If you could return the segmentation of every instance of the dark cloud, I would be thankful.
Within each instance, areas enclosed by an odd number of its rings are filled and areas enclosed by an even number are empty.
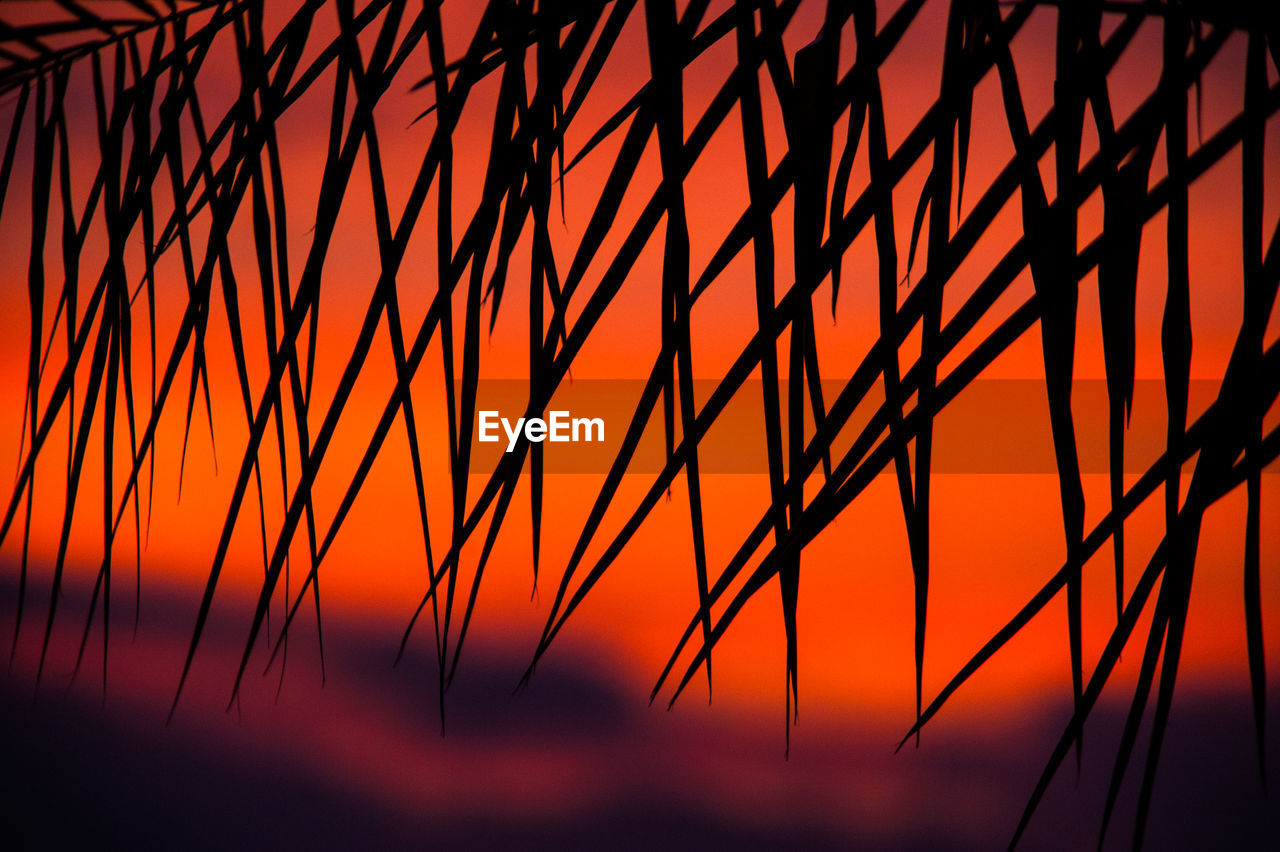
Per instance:
[[[1063,704],[994,707],[981,725],[943,714],[919,747],[892,751],[899,731],[814,710],[793,734],[792,758],[783,760],[781,720],[745,714],[733,706],[648,708],[642,686],[595,650],[566,644],[546,659],[528,688],[513,693],[529,651],[480,642],[469,648],[447,702],[447,736],[440,736],[436,666],[430,647],[413,649],[397,668],[391,665],[399,624],[326,620],[327,685],[321,688],[312,627],[301,622],[291,642],[286,679],[259,676],[267,655],[256,654],[237,706],[223,710],[243,643],[243,625],[234,618],[214,618],[173,724],[163,724],[187,642],[188,600],[151,592],[138,640],[114,639],[104,703],[97,644],[75,684],[68,678],[81,627],[70,616],[54,639],[50,665],[36,697],[30,648],[25,643],[10,673],[0,680],[1,806],[13,848],[441,847],[990,849],[1005,845],[1068,712]],[[1189,681],[1175,706],[1156,791],[1148,848],[1276,848],[1277,816],[1260,792],[1247,695]],[[1089,728],[1082,775],[1067,762],[1033,821],[1025,849],[1092,848],[1125,708],[1104,703]],[[1110,838],[1128,846],[1141,763],[1134,762]],[[12,626],[12,588],[6,589],[2,625]]]

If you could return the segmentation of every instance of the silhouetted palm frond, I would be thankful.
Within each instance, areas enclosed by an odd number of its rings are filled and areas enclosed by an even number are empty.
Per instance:
[[[885,472],[895,477],[914,583],[915,738],[959,687],[1056,597],[1065,592],[1074,712],[1027,806],[1016,840],[1062,761],[1082,744],[1083,727],[1143,616],[1151,620],[1102,818],[1105,832],[1144,719],[1153,720],[1140,789],[1136,842],[1140,842],[1174,691],[1204,513],[1231,490],[1244,484],[1244,624],[1261,774],[1266,715],[1261,593],[1261,474],[1280,454],[1280,435],[1264,419],[1280,394],[1280,350],[1266,336],[1280,281],[1280,227],[1265,233],[1265,133],[1279,106],[1280,27],[1272,5],[1240,2],[907,0],[888,11],[871,0],[705,2],[489,0],[462,44],[449,4],[138,0],[90,5],[67,1],[0,6],[0,107],[9,123],[0,171],[0,215],[28,230],[29,343],[18,474],[0,526],[0,541],[22,540],[13,649],[23,633],[36,500],[63,503],[40,661],[48,654],[74,521],[90,486],[102,486],[101,560],[79,652],[82,659],[101,604],[105,680],[116,541],[131,523],[138,579],[154,495],[159,420],[175,395],[186,406],[180,472],[201,414],[213,432],[211,370],[232,368],[247,435],[209,569],[174,707],[191,670],[242,513],[255,514],[264,573],[231,700],[264,634],[276,659],[302,606],[321,614],[320,570],[397,421],[403,415],[428,579],[400,652],[429,608],[443,701],[472,621],[482,577],[522,476],[528,473],[533,582],[547,582],[541,546],[546,469],[541,444],[522,442],[471,483],[483,335],[513,310],[528,333],[526,416],[541,416],[606,317],[645,249],[661,235],[660,332],[643,394],[562,572],[529,671],[681,477],[687,490],[698,605],[653,690],[677,698],[704,666],[710,690],[712,652],[747,602],[777,578],[782,605],[788,733],[799,698],[797,615],[805,548]],[[1028,335],[1039,335],[1067,558],[1058,571],[931,701],[924,693],[934,442],[939,415],[1002,354]],[[1216,400],[1197,417],[1189,407],[1193,323],[1191,262],[1192,186],[1215,167],[1240,161],[1242,266],[1244,314]],[[712,426],[758,372],[769,499],[725,566],[709,556],[699,449]],[[1125,487],[1126,428],[1134,397],[1139,254],[1152,222],[1164,219],[1166,252],[1161,351],[1168,428],[1162,458]],[[1080,285],[1096,273],[1108,396],[1109,512],[1087,525],[1073,397]],[[341,319],[355,330],[327,404],[316,391],[321,309],[343,283],[330,272],[343,211],[369,197],[377,274],[365,312]],[[846,260],[864,231],[874,243],[878,338],[834,397],[824,387],[814,305],[829,280],[832,313],[860,287]],[[694,393],[700,298],[712,287],[732,287],[727,267],[750,247],[755,330],[700,407]],[[727,215],[705,269],[694,267],[687,178],[720,133],[741,144],[748,205]],[[922,116],[897,139],[885,65],[919,30],[941,32],[940,83]],[[385,401],[331,518],[319,513],[312,494],[356,389],[374,385]],[[1111,540],[1117,624],[1091,667],[1082,644],[1082,569]],[[1245,51],[1241,107],[1207,137],[1188,128],[1209,66],[1238,43]],[[649,423],[662,430],[665,463],[596,559],[588,558]],[[1025,94],[1014,46],[1035,14],[1055,20],[1052,97],[1045,112]],[[414,383],[444,396],[451,473],[444,499],[424,468]],[[1158,79],[1126,113],[1112,101],[1117,66],[1149,27],[1161,31]],[[1158,492],[1164,492],[1164,536],[1135,581],[1125,557],[1125,520]],[[284,123],[302,113],[323,152],[310,197],[296,189]],[[414,165],[384,155],[393,102],[407,100],[429,134]],[[975,122],[1007,128],[1008,152],[987,186],[973,184]],[[411,247],[433,250],[428,309],[415,330],[403,305]],[[975,247],[1007,210],[1020,222],[1013,244],[974,279]],[[733,54],[706,100],[686,96],[710,56]],[[612,62],[646,68],[619,99],[603,97]],[[393,356],[394,386],[369,378],[370,353],[385,339]],[[486,151],[469,150],[458,129],[476,114],[490,131]],[[580,234],[563,224],[567,192],[590,202]],[[207,349],[214,316],[229,329],[230,359]],[[50,482],[47,464],[66,425],[65,475]],[[432,542],[429,518],[449,505],[448,546]],[[483,543],[468,586],[462,552],[483,530]],[[1099,236],[1080,225],[1090,199],[1102,200]],[[164,340],[160,303],[181,305],[172,339]],[[457,187],[473,166],[480,188],[475,198]],[[999,94],[999,109],[980,106],[984,83]],[[302,580],[289,557],[305,534]],[[92,442],[101,441],[101,471],[88,470]],[[928,175],[903,208],[912,173]],[[596,187],[581,172],[588,159],[603,177]],[[1033,287],[1025,299],[1012,287],[1025,273]],[[923,269],[902,295],[920,249]],[[911,221],[903,253],[898,225]]]

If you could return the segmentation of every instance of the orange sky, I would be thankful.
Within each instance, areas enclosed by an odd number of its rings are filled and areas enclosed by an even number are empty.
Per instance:
[[[910,568],[894,480],[883,476],[806,550],[800,600],[801,692],[807,713],[862,712],[903,722],[912,708]],[[1058,568],[1064,557],[1056,477],[1048,474],[945,474],[933,480],[933,559],[925,682],[927,699]],[[180,503],[177,482],[189,359],[161,422],[151,525],[142,578],[194,591],[207,575],[247,435],[220,297],[215,293],[208,345],[217,466],[198,402]],[[643,682],[653,681],[697,604],[683,477],[571,621],[565,636],[608,649]],[[322,571],[325,606],[349,615],[404,623],[424,589],[425,569],[403,424],[398,420]],[[528,491],[518,490],[482,587],[474,634],[533,644],[602,476],[557,474],[548,478],[540,591],[531,601]],[[1193,376],[1220,378],[1240,322],[1239,158],[1233,154],[1192,187]],[[1240,575],[1243,492],[1211,510],[1203,532],[1183,671],[1190,677],[1246,683]],[[312,431],[319,427],[378,274],[367,167],[361,156],[325,265]],[[28,340],[25,273],[29,242],[29,122],[0,226],[0,317],[0,411],[0,463],[17,464]],[[657,351],[662,247],[660,228],[574,365],[574,378],[644,378]],[[716,703],[782,709],[784,636],[775,588],[770,584],[742,613],[715,655]],[[978,713],[984,700],[1026,700],[1069,691],[1065,602],[1059,599],[980,674],[956,709]],[[829,283],[814,298],[823,371],[828,377],[850,376],[877,334],[874,243],[869,228],[848,253],[837,316],[831,318]],[[686,183],[695,277],[747,202],[737,111],[733,112]],[[279,124],[290,206],[291,268],[301,270],[325,149],[330,74]],[[696,374],[716,378],[731,363],[755,329],[750,252],[743,252],[693,309]],[[323,532],[382,409],[394,372],[384,325],[338,430],[314,493]],[[930,3],[883,72],[891,151],[935,96],[942,6]],[[432,95],[409,91],[407,72],[378,107],[377,119],[394,212],[401,209],[435,118],[408,126]],[[704,482],[711,570],[714,578],[758,518],[769,488],[764,475],[711,475]],[[449,515],[445,420],[437,340],[413,385],[427,467],[436,554],[448,545]],[[520,377],[525,369],[528,233],[515,255],[497,327],[481,348],[484,377]],[[643,23],[638,12],[567,140],[571,155],[644,78]],[[622,135],[618,132],[568,176],[565,209],[551,211],[558,267],[566,271]],[[1162,214],[1144,230],[1137,332],[1139,377],[1159,378],[1164,244]],[[483,179],[496,75],[477,88],[457,132],[455,222],[467,220]],[[39,463],[32,552],[41,577],[56,551],[66,433],[65,414]],[[1034,13],[1014,47],[1031,121],[1043,114],[1052,92],[1051,50],[1055,15],[1048,7]],[[435,288],[434,189],[398,280],[407,335],[415,331]],[[69,583],[91,582],[101,542],[101,442],[92,442],[74,530]],[[255,404],[266,372],[248,213],[244,208],[233,235]],[[243,507],[218,604],[245,606],[261,582],[256,506],[252,495]],[[1239,110],[1243,39],[1234,38],[1204,76],[1203,134],[1206,139]],[[1160,28],[1148,23],[1110,81],[1119,121],[1149,89],[1159,57]],[[1086,567],[1085,661],[1095,659],[1114,622],[1110,543]],[[964,209],[966,213],[1012,153],[1003,119],[975,121]],[[948,288],[946,315],[1021,233],[1016,207],[1008,208]],[[716,91],[735,58],[731,38],[686,71],[686,131]],[[1263,605],[1268,627],[1280,616],[1280,525],[1265,523],[1280,496],[1274,475],[1264,478]],[[1080,284],[1077,376],[1103,377],[1095,277]],[[81,203],[95,160],[90,89],[83,73],[71,85],[87,109],[73,113],[74,197]],[[601,257],[610,257],[658,183],[657,148],[651,144]],[[1158,540],[1162,522],[1158,495],[1128,526],[1130,583]],[[166,350],[185,304],[176,249],[163,266],[159,343]],[[1035,329],[992,365],[988,377],[1033,378],[1043,374]],[[911,215],[927,165],[911,171],[895,193],[900,258],[905,262]],[[628,477],[590,554],[596,555],[645,492],[648,478]],[[791,279],[790,195],[774,217],[780,287]],[[133,536],[129,530],[115,543],[121,606],[131,599]],[[269,529],[281,521],[274,447],[262,452]],[[208,69],[207,116],[217,116],[239,82]],[[1085,476],[1089,525],[1109,506],[1106,476]],[[975,116],[999,116],[999,89],[988,79],[977,92]],[[1002,318],[1033,291],[1025,272],[995,309]],[[766,103],[771,163],[785,144],[775,104]],[[41,580],[25,635],[33,651],[47,593]],[[801,18],[787,37],[789,51],[809,41],[819,21]],[[1276,219],[1280,183],[1273,168],[1267,175],[1267,232]],[[1082,215],[1081,244],[1096,235],[1101,209],[1095,199]],[[135,358],[146,357],[145,307],[135,304]],[[461,52],[470,24],[450,20],[451,55]],[[1279,162],[1280,122],[1268,125],[1268,164]],[[14,528],[0,553],[14,571],[21,539]],[[105,238],[95,232],[84,270],[97,270]],[[854,171],[854,194],[867,184],[865,142]],[[589,270],[575,313],[604,270],[599,261]],[[1267,656],[1280,659],[1280,631],[1269,629]],[[473,569],[482,536],[464,554],[464,577]],[[128,469],[123,430],[116,451],[117,470]],[[302,534],[294,545],[295,566],[305,564]],[[46,323],[56,303],[56,283],[49,284]],[[414,640],[425,648],[432,640],[425,622]],[[1129,677],[1140,655],[1133,649],[1123,661]],[[466,288],[458,288],[454,309],[460,321]],[[472,476],[470,494],[480,492],[486,477]],[[1047,416],[1026,426],[1048,434]],[[689,699],[699,702],[706,687],[699,680]],[[1096,148],[1087,122],[1085,157]],[[46,254],[57,270],[56,238]],[[65,355],[58,337],[50,364]],[[0,104],[6,123],[15,101]]]

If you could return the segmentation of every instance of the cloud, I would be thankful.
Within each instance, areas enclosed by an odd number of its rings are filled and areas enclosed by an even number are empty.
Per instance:
[[[446,735],[441,736],[435,661],[430,647],[414,649],[397,668],[391,665],[397,624],[326,618],[326,685],[321,686],[314,636],[304,624],[293,634],[282,688],[275,671],[259,678],[265,653],[255,657],[237,706],[223,710],[244,638],[237,618],[214,617],[174,723],[163,724],[187,644],[190,600],[152,588],[138,640],[113,639],[104,701],[96,645],[74,684],[68,676],[80,632],[72,617],[54,637],[52,661],[34,702],[33,662],[26,648],[0,683],[0,729],[7,732],[2,770],[10,831],[18,848],[101,846],[204,848],[285,844],[310,848],[491,846],[983,849],[1005,845],[1067,712],[1064,704],[993,705],[984,719],[942,715],[917,749],[891,750],[902,730],[809,707],[784,760],[780,713],[685,702],[670,713],[649,706],[631,671],[596,648],[564,644],[541,665],[527,689],[512,693],[528,659],[528,649],[478,641],[469,649],[446,703]],[[1162,762],[1150,834],[1151,848],[1256,846],[1278,836],[1276,817],[1260,794],[1247,698],[1238,691],[1190,681],[1176,706]],[[1066,765],[1036,816],[1026,848],[1092,847],[1124,708],[1107,703],[1089,727],[1082,778]],[[1111,837],[1124,846],[1131,832],[1134,789],[1127,789]],[[12,625],[13,586],[3,586],[2,624]]]

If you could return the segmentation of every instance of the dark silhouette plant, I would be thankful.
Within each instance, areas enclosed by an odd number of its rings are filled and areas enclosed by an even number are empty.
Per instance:
[[[745,603],[778,577],[786,648],[787,732],[798,697],[797,606],[804,548],[882,473],[893,474],[906,525],[914,590],[915,738],[954,692],[1062,591],[1066,595],[1074,712],[1026,808],[1015,842],[1062,761],[1082,743],[1083,727],[1144,613],[1152,616],[1102,818],[1105,833],[1144,718],[1153,724],[1141,781],[1135,844],[1140,844],[1179,665],[1201,524],[1208,507],[1243,483],[1245,635],[1262,776],[1266,717],[1260,586],[1261,472],[1280,454],[1280,434],[1263,426],[1280,390],[1280,350],[1264,342],[1280,279],[1280,230],[1264,234],[1264,138],[1280,94],[1268,76],[1280,60],[1275,5],[1241,2],[906,0],[889,11],[870,0],[828,0],[817,37],[793,54],[783,42],[799,0],[736,0],[714,17],[709,2],[489,0],[466,47],[445,43],[441,4],[299,0],[270,28],[264,2],[141,0],[97,5],[67,0],[0,10],[0,85],[11,120],[0,173],[0,212],[15,168],[29,170],[31,248],[27,270],[30,342],[19,471],[0,534],[23,539],[13,648],[23,629],[37,457],[49,454],[56,423],[68,422],[65,505],[40,660],[44,668],[90,441],[102,445],[103,543],[80,657],[101,606],[105,682],[115,537],[132,523],[137,576],[154,483],[158,419],[186,378],[184,459],[198,401],[213,428],[206,338],[212,313],[224,312],[248,435],[177,691],[187,679],[246,499],[256,499],[264,573],[233,695],[282,592],[286,610],[271,647],[272,661],[308,600],[322,638],[319,571],[399,415],[403,415],[429,580],[400,648],[429,608],[439,665],[441,703],[458,664],[486,565],[522,474],[530,477],[533,578],[538,582],[545,468],[540,444],[519,443],[474,490],[469,482],[482,341],[496,324],[516,252],[528,251],[528,416],[541,415],[661,224],[661,340],[637,407],[562,573],[529,672],[682,472],[687,483],[699,605],[653,689],[675,700],[698,673]],[[929,584],[932,451],[937,417],[993,360],[1038,325],[1067,556],[1061,568],[931,701],[922,683]],[[1189,186],[1229,156],[1241,162],[1244,315],[1216,400],[1196,418],[1188,412],[1191,348]],[[732,558],[717,573],[707,554],[698,445],[755,371],[760,371],[770,500]],[[344,202],[355,191],[365,160],[376,235],[378,280],[328,407],[313,399],[324,272]],[[1165,214],[1167,287],[1161,336],[1168,423],[1165,453],[1127,489],[1123,478],[1126,423],[1134,401],[1137,262],[1148,223]],[[1110,512],[1088,527],[1071,402],[1079,284],[1096,268],[1109,402]],[[835,398],[824,398],[814,295],[830,279],[832,310],[852,285],[841,261],[867,227],[876,246],[879,337]],[[750,246],[757,329],[701,407],[695,405],[692,306]],[[749,197],[704,270],[691,266],[685,179],[727,122],[738,121]],[[311,492],[384,320],[397,375],[359,464],[326,527]],[[940,90],[923,117],[891,148],[880,69],[919,20],[943,23]],[[438,339],[448,423],[450,538],[443,551],[428,533],[428,488],[411,388]],[[299,269],[290,251],[302,205],[287,194],[278,121],[305,97],[329,118],[315,217]],[[623,28],[643,17],[649,79],[575,152],[565,142],[610,58],[628,51]],[[416,173],[393,176],[409,193],[399,212],[390,199],[377,105],[391,95],[420,98],[434,127]],[[1187,132],[1189,99],[1199,108],[1201,74],[1236,34],[1244,40],[1243,108],[1207,139]],[[1052,106],[1038,121],[1028,113],[1010,43],[1042,5],[1057,18]],[[609,139],[614,147],[588,222],[564,268],[553,251],[554,205],[578,165]],[[666,463],[598,560],[585,558],[659,405]],[[1087,678],[1082,643],[1081,568],[1112,541],[1117,623]],[[1006,123],[1014,155],[964,209],[976,89],[993,79],[1002,105],[981,119]],[[1164,33],[1159,81],[1123,120],[1112,107],[1109,75],[1144,25]],[[407,337],[398,288],[411,234],[434,228],[436,289],[418,331]],[[1018,210],[1022,234],[945,319],[943,293],[1002,211]],[[459,217],[455,130],[476,110],[493,121],[479,199]],[[1162,490],[1165,535],[1127,594],[1125,519]],[[700,115],[688,110],[686,68],[718,46],[731,44],[737,62]],[[633,225],[619,221],[624,195],[643,191],[642,156],[654,140],[661,178]],[[168,351],[157,341],[157,294],[185,285],[185,306]],[[69,133],[68,111],[80,86],[91,92],[97,148]],[[776,212],[791,194],[793,268],[778,263]],[[261,301],[264,375],[241,317],[241,299]],[[777,101],[786,149],[770,168],[764,100]],[[894,191],[918,164],[928,176],[912,211],[897,208]],[[1079,249],[1081,208],[1100,193],[1103,231]],[[269,531],[264,461],[278,469],[283,518]],[[1006,316],[993,307],[1026,269],[1034,292]],[[145,299],[149,364],[133,363],[139,298]],[[116,416],[123,402],[130,467],[114,470]],[[300,584],[290,576],[289,550],[305,525],[307,563]],[[469,588],[459,556],[489,518]],[[878,383],[885,398],[861,428],[849,419]],[[231,84],[230,107],[210,109],[201,85]],[[93,183],[73,192],[72,162],[93,161]],[[106,235],[102,268],[87,266],[89,233]],[[252,233],[252,263],[233,249],[237,221]],[[156,271],[164,255],[178,252],[182,285]],[[904,265],[894,224],[913,219]],[[861,145],[870,171],[865,186],[852,178]],[[1097,152],[1084,154],[1086,117],[1097,131]],[[923,268],[898,304],[919,249]],[[1051,148],[1054,193],[1040,177]],[[497,102],[474,95],[492,77]],[[919,356],[901,351],[919,327]],[[852,42],[856,56],[842,73],[841,51]],[[51,356],[61,327],[66,359]],[[1181,471],[1194,458],[1184,500]],[[214,65],[214,47],[236,59]]]

